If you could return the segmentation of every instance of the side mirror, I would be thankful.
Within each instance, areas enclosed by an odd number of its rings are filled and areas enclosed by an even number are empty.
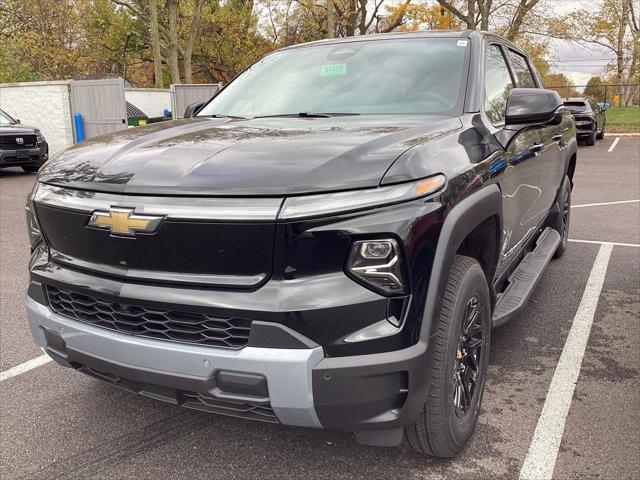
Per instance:
[[[184,113],[183,117],[186,118],[193,118],[198,112],[205,104],[207,102],[200,102],[198,103],[194,103],[187,106]]]
[[[556,91],[543,89],[529,88],[515,88],[510,91],[507,101],[505,120],[505,126],[516,126],[521,127],[550,124],[557,119],[557,109],[563,105],[561,97]]]
[[[16,124],[21,124],[21,120],[19,119],[15,119]]]

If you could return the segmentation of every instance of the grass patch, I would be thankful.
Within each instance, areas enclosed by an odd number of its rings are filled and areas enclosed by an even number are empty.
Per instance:
[[[611,108],[606,111],[606,130],[610,132],[629,132],[640,133],[640,106],[631,106],[629,107],[625,107]]]

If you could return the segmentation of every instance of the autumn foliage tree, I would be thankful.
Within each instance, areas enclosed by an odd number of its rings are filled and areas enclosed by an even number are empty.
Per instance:
[[[548,86],[565,80],[553,73],[549,37],[562,38],[577,42],[598,44],[612,52],[616,59],[613,65],[614,82],[620,84],[637,84],[640,70],[640,42],[636,0],[602,0],[596,12],[580,12],[563,16],[554,15],[553,0],[139,0],[0,0],[0,82],[33,80],[122,76],[135,85],[161,87],[180,82],[227,82],[262,55],[276,48],[318,39],[385,32],[442,29],[483,29],[505,36],[525,49]],[[633,87],[620,87],[623,101],[634,97]],[[568,92],[570,85],[558,85]]]

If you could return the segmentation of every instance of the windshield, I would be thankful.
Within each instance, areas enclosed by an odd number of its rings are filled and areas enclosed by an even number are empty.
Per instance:
[[[9,115],[4,112],[5,111],[0,110],[0,125],[7,125],[14,124],[15,122]]]
[[[398,114],[403,113],[431,113],[456,114],[461,108],[469,41],[456,39],[423,39],[379,40],[310,46],[277,52],[263,58],[239,76],[199,112],[198,116],[221,115],[249,117],[306,113]]]
[[[587,112],[589,111],[589,107],[584,103],[586,102],[565,102],[564,104],[571,112],[576,113]]]

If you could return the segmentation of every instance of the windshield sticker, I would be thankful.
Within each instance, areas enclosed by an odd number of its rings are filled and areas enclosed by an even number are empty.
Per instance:
[[[460,46],[465,47],[467,46],[467,40],[458,40],[457,42],[457,46],[460,47]]]
[[[331,76],[346,75],[347,71],[347,66],[346,62],[341,64],[332,64],[322,65],[321,70],[320,76],[323,77]]]

